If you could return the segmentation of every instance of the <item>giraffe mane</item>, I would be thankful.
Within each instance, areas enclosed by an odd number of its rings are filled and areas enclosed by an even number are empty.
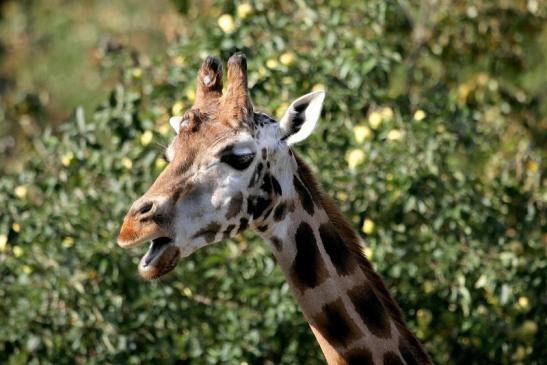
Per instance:
[[[355,230],[337,206],[333,198],[323,192],[323,190],[317,182],[310,167],[293,151],[293,153],[297,162],[299,175],[315,200],[317,204],[320,204],[326,212],[331,222],[342,239],[346,248],[356,260],[366,277],[370,282],[374,291],[384,306],[399,330],[401,335],[401,352],[406,361],[405,350],[410,352],[409,357],[419,359],[420,363],[430,363],[431,360],[419,342],[407,327],[401,310],[387,288],[383,280],[373,267],[362,250],[362,242]]]

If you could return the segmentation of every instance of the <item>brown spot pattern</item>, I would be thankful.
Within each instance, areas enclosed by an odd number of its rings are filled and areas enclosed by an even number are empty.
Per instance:
[[[200,230],[195,234],[194,234],[193,238],[198,238],[196,237],[204,236],[207,242],[210,242],[214,240],[217,234],[221,228],[220,224],[216,222],[212,222]]]
[[[231,198],[226,215],[226,219],[230,219],[234,217],[239,213],[240,213],[243,202],[243,193],[239,192]]]
[[[273,176],[271,176],[271,180],[273,188],[275,194],[280,195],[278,196],[282,195],[282,189],[277,179]]]
[[[344,357],[347,362],[347,365],[374,365],[373,357],[371,351],[365,348],[357,348],[347,353]]]
[[[348,294],[357,312],[369,330],[376,336],[380,338],[388,338],[391,334],[390,322],[385,308],[371,286],[366,284],[354,288],[349,291]]]
[[[297,250],[296,255],[291,267],[291,277],[296,286],[302,291],[308,288],[312,288],[318,285],[326,279],[326,274],[323,261],[320,254],[316,241],[313,230],[308,223],[302,222],[297,229],[295,236],[295,245]]]
[[[277,237],[274,236],[270,238],[270,239],[275,248],[279,251],[282,249],[282,244],[281,240]]]
[[[248,219],[244,218],[241,218],[240,221],[240,225],[238,229],[238,232],[241,232],[248,228]]]
[[[273,216],[275,221],[281,221],[285,216],[286,204],[282,202],[283,203],[278,204],[274,212],[274,216]]]
[[[322,224],[319,228],[320,237],[324,247],[339,275],[349,275],[357,265],[356,261],[353,258],[351,253],[348,249],[332,223],[325,224]]]
[[[266,210],[271,204],[272,202],[270,199],[261,197],[257,197],[259,198],[256,198],[256,202],[253,206],[251,211],[253,215],[253,219],[256,219],[260,217]]]
[[[327,304],[322,307],[322,312],[312,318],[318,329],[328,342],[337,347],[343,346],[346,347],[354,340],[360,337],[360,332],[349,316],[341,299],[335,301]]]
[[[261,188],[264,191],[269,195],[272,193],[272,183],[270,174],[266,173],[265,173],[263,178],[263,182]]]
[[[263,165],[260,161],[260,163],[258,163],[256,168],[250,180],[249,187],[253,187],[257,182],[260,178],[263,167]]]
[[[227,226],[223,233],[223,238],[226,239],[230,237],[232,232],[236,226],[233,224],[231,224]]]

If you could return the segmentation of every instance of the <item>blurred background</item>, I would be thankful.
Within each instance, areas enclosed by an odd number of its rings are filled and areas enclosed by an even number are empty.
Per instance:
[[[177,0],[135,1],[1,0],[0,5],[0,331],[0,364],[144,364],[322,364],[322,355],[266,245],[251,232],[196,253],[165,278],[153,283],[141,283],[136,272],[140,252],[125,252],[114,244],[120,223],[132,200],[141,195],[165,165],[160,154],[172,135],[167,123],[169,116],[182,114],[193,102],[196,72],[207,53],[227,58],[237,49],[248,55],[250,84],[255,105],[278,119],[292,99],[315,89],[326,89],[327,97],[318,132],[297,148],[366,242],[365,252],[391,288],[413,330],[438,364],[543,364],[547,356],[547,255],[545,162],[547,130],[547,3],[539,0],[482,0],[251,1]]]

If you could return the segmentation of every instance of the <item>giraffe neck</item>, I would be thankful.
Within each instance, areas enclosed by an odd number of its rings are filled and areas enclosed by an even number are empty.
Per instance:
[[[358,236],[329,198],[324,196],[317,186],[307,166],[295,155],[299,173],[292,178],[296,193],[294,198],[282,203],[286,213],[283,218],[263,234],[271,244],[274,253],[308,322],[329,364],[429,364],[430,360],[419,343],[407,328],[397,305],[387,290],[382,280],[362,253]]]

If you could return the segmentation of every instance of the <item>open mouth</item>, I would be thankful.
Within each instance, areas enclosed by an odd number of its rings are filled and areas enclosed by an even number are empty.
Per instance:
[[[153,240],[148,250],[139,262],[139,273],[141,277],[147,280],[152,280],[164,275],[174,269],[180,257],[180,251],[169,237],[160,237]]]

